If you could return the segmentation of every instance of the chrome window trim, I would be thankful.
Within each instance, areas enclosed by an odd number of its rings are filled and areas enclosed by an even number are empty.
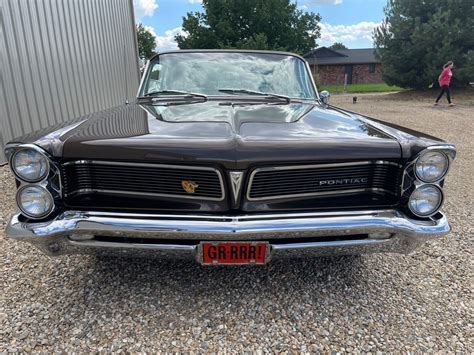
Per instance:
[[[148,72],[151,61],[152,60],[147,60],[144,70],[143,70],[140,82],[136,96],[137,97],[139,97],[143,86],[145,81],[148,76]]]
[[[310,193],[290,194],[264,197],[252,198],[250,194],[254,178],[258,172],[267,171],[299,170],[320,168],[352,166],[369,165],[393,165],[399,167],[403,166],[394,162],[380,160],[375,161],[367,161],[353,162],[339,163],[317,164],[286,166],[280,166],[257,168],[252,171],[249,178],[249,182],[247,187],[246,198],[249,201],[258,201],[282,199],[297,197],[305,197],[327,195],[348,194],[358,192],[371,192],[369,191],[387,192],[392,193],[392,192],[384,189],[376,188],[351,189],[327,192],[316,192]]]
[[[311,70],[310,66],[307,60],[303,59],[304,60],[307,73],[307,74],[310,78],[310,80],[312,84],[313,90],[315,91],[317,100],[318,100],[321,105],[321,100],[320,98],[318,89],[313,76]]]
[[[129,195],[144,196],[170,197],[175,198],[200,200],[219,201],[225,200],[226,194],[223,177],[220,170],[212,167],[193,166],[189,166],[166,164],[140,163],[121,162],[109,161],[87,160],[78,160],[76,161],[70,161],[63,164],[63,166],[74,165],[84,165],[88,164],[95,165],[130,166],[136,166],[156,168],[175,169],[201,171],[210,171],[215,172],[219,180],[221,192],[221,197],[218,198],[201,196],[192,196],[168,194],[156,193],[132,192],[125,190],[88,189],[80,189],[68,194],[61,195],[64,197],[72,196],[77,194],[94,192],[105,193],[112,193]],[[62,187],[60,191],[63,191]],[[62,186],[62,179],[61,184]]]

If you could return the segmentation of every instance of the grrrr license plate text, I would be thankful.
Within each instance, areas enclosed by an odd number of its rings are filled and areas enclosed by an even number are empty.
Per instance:
[[[227,265],[236,264],[240,265],[245,264],[265,264],[267,261],[267,257],[269,245],[265,242],[203,242],[201,245],[201,256],[202,264],[206,265],[225,264]]]

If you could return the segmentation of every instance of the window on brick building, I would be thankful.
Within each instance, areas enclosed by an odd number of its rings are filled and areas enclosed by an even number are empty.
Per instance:
[[[375,63],[371,63],[368,65],[369,73],[374,73],[375,71]]]

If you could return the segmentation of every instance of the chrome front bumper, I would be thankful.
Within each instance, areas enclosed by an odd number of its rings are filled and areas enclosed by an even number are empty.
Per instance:
[[[91,212],[65,212],[51,221],[38,223],[24,223],[19,220],[19,215],[13,216],[6,229],[7,238],[30,242],[49,255],[105,253],[167,257],[187,257],[199,260],[199,242],[204,241],[241,241],[245,240],[268,241],[271,248],[271,258],[288,256],[297,257],[386,252],[408,253],[424,242],[445,234],[451,230],[445,214],[439,213],[429,220],[414,220],[395,210],[380,211],[274,214],[230,216],[183,215],[158,215]]]

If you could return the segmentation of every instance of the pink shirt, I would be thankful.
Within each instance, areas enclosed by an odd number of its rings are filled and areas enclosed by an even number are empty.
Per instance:
[[[439,85],[442,86],[448,85],[449,86],[451,79],[452,75],[453,75],[450,67],[448,66],[447,68],[443,69],[439,77]]]

